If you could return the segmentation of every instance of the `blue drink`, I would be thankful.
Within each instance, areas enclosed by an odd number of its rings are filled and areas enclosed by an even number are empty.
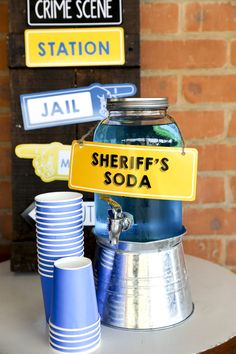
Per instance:
[[[124,212],[132,214],[134,218],[134,225],[127,231],[122,232],[120,236],[120,240],[137,242],[143,242],[154,241],[179,235],[183,232],[182,219],[182,202],[180,201],[124,197],[110,196],[120,204]],[[178,127],[173,122],[166,118],[166,110],[161,110],[161,116],[152,116],[145,120],[143,116],[139,117],[137,112],[133,112],[126,116],[123,112],[117,116],[106,119],[99,124],[95,132],[93,141],[120,144],[155,146],[181,146],[182,142]],[[97,236],[108,238],[107,220],[108,210],[110,207],[107,202],[100,199],[100,194],[95,194],[95,226],[94,231]]]

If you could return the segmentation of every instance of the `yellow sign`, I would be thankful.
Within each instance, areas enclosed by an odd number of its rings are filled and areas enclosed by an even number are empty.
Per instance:
[[[57,142],[54,142],[50,144],[23,144],[16,146],[15,151],[16,155],[21,158],[33,159],[32,163],[35,170],[35,174],[41,178],[45,182],[50,182],[56,180],[68,180],[71,146],[62,144]]]
[[[106,27],[102,28],[70,29],[42,29],[32,30],[30,29],[25,31],[25,46],[26,66],[31,67],[44,67],[67,66],[85,66],[108,65],[121,65],[125,64],[124,33],[123,28],[119,27]]]
[[[143,198],[179,200],[185,200],[190,201],[195,199],[196,189],[197,167],[198,153],[196,149],[186,148],[183,155],[182,148],[123,145],[100,143],[84,142],[80,145],[77,141],[73,141],[70,161],[69,188],[105,194]]]

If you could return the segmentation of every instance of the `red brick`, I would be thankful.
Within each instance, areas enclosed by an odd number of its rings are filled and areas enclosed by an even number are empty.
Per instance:
[[[11,240],[12,238],[12,234],[13,230],[12,225],[12,216],[8,214],[0,214],[0,233],[3,237],[3,238]]]
[[[6,114],[2,115],[0,115],[0,142],[6,142],[11,140],[11,137],[10,116]]]
[[[232,65],[236,66],[236,41],[232,41],[231,46],[231,61]]]
[[[232,176],[230,181],[231,193],[233,201],[234,202],[236,202],[236,176]]]
[[[8,7],[7,3],[0,3],[0,32],[5,33],[9,32],[8,31]]]
[[[229,240],[226,245],[226,264],[229,265],[236,265],[236,240]]]
[[[210,145],[200,145],[196,147],[199,153],[199,164],[198,169],[201,171],[212,171],[217,170],[221,171],[228,170],[236,170],[236,145],[216,144]]]
[[[236,228],[236,208],[227,209],[227,208],[221,209],[223,208],[184,208],[184,224],[187,229],[189,235],[234,235]]]
[[[10,108],[10,92],[9,87],[10,85],[9,81],[9,77],[7,76],[0,76],[0,107]]]
[[[222,177],[202,176],[198,176],[197,181],[197,193],[196,198],[197,196],[195,203],[219,203],[224,202],[225,198],[224,183],[224,178]]]
[[[185,29],[188,31],[236,31],[236,23],[235,19],[236,15],[236,4],[231,1],[224,3],[222,3],[215,1],[215,3],[205,3],[197,2],[186,4],[185,21]]]
[[[236,111],[234,111],[233,113],[232,111],[232,116],[229,124],[228,135],[230,137],[235,137],[236,135]]]
[[[161,97],[168,96],[169,102],[173,104],[174,103],[176,103],[177,99],[177,78],[173,76],[157,76],[155,77],[151,76],[153,77],[142,77],[141,80],[141,93],[142,97]]]
[[[226,42],[223,40],[209,40],[205,39],[205,40],[163,40],[151,40],[147,41],[143,40],[141,43],[141,64],[143,69],[169,69],[192,68],[218,68],[224,66],[226,59]]]
[[[10,209],[12,207],[11,192],[11,183],[7,181],[0,181],[0,208]]]
[[[222,264],[223,254],[223,241],[219,239],[190,239],[186,236],[183,243],[185,253],[194,256],[208,260],[212,262],[218,263]]]
[[[9,177],[11,172],[11,149],[8,147],[0,147],[0,177]]]
[[[224,112],[220,111],[185,111],[181,112],[169,112],[176,120],[178,124],[185,139],[200,139],[216,137],[224,133]]]
[[[191,103],[195,103],[206,102],[206,103],[215,102],[223,103],[224,102],[236,102],[236,75],[225,75],[219,76],[213,75],[211,76],[187,76],[183,78],[183,94],[187,101]]]
[[[177,4],[170,3],[164,4],[153,3],[147,4],[145,3],[141,5],[141,32],[146,33],[169,33],[176,32],[178,28],[178,8]]]
[[[7,69],[8,64],[6,63],[8,63],[7,56],[7,51],[6,40],[4,39],[0,39],[0,54],[1,52],[0,59],[0,70]]]

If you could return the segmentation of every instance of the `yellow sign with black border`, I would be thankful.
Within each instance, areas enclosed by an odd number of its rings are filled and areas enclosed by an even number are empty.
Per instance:
[[[106,194],[140,198],[161,199],[191,201],[195,199],[196,190],[198,153],[196,149],[190,148],[185,148],[183,153],[183,148],[167,147],[156,147],[88,142],[78,143],[78,141],[73,141],[70,161],[69,184],[69,188],[84,191]]]
[[[46,67],[69,66],[123,65],[125,62],[124,35],[124,30],[120,27],[96,27],[98,28],[62,29],[30,29],[25,31],[25,47],[26,67]]]

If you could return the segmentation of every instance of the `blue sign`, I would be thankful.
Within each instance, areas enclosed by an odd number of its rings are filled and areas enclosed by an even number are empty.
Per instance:
[[[137,90],[135,85],[130,83],[118,84],[108,84],[104,85],[96,83],[86,87],[69,89],[37,93],[20,95],[21,108],[22,112],[24,127],[25,130],[29,130],[52,127],[63,125],[75,124],[105,119],[106,114],[106,102],[107,98],[114,98],[134,96]]]

